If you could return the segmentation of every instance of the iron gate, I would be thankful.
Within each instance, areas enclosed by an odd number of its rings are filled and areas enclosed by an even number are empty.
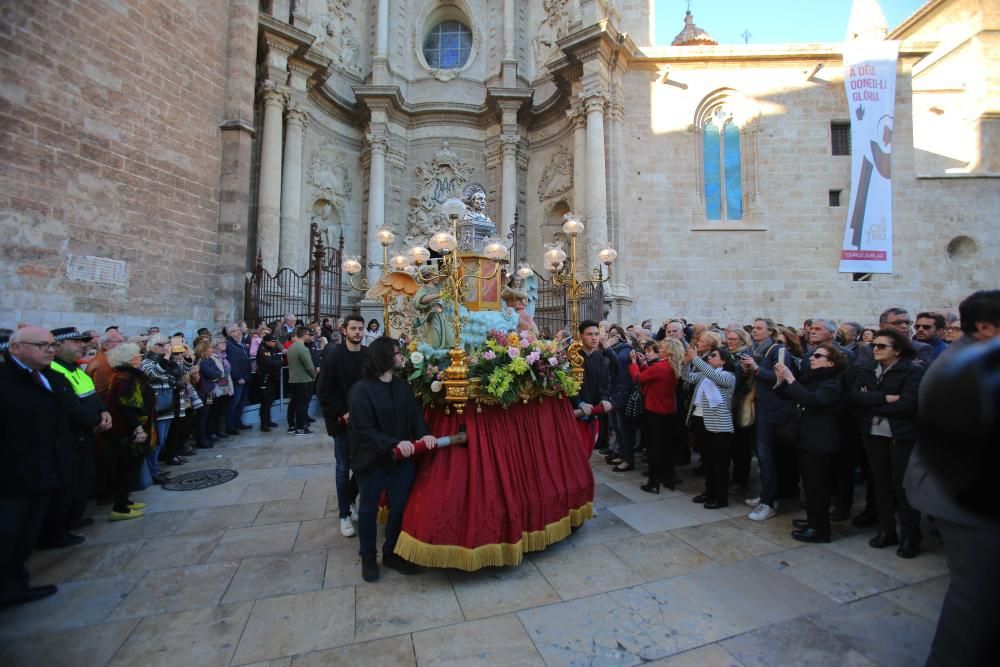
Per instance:
[[[325,247],[317,225],[313,223],[310,228],[311,261],[309,269],[300,274],[288,267],[281,268],[273,275],[264,269],[259,251],[254,270],[246,277],[244,319],[255,327],[260,321],[269,322],[283,318],[287,313],[306,320],[320,321],[322,317],[340,318],[343,298],[341,261],[343,252],[343,236],[337,248]]]
[[[572,305],[566,294],[566,289],[555,285],[535,271],[539,286],[538,299],[535,308],[534,320],[544,338],[552,338],[561,329],[569,329],[572,325]],[[586,283],[583,288],[584,292],[579,301],[579,318],[581,322],[590,319],[598,322],[604,318],[604,297],[602,284]],[[571,332],[572,336],[576,337],[576,332]]]

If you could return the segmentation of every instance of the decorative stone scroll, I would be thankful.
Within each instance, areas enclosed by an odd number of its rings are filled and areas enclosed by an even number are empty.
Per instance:
[[[472,169],[460,160],[445,141],[443,146],[435,155],[433,159],[416,167],[416,195],[409,199],[410,209],[407,218],[407,235],[425,244],[437,226],[443,225],[446,221],[440,211],[440,205],[449,198],[461,196],[462,190],[471,176]]]
[[[553,154],[543,171],[538,186],[538,198],[540,202],[554,198],[567,192],[573,187],[573,158],[566,146],[559,146]]]

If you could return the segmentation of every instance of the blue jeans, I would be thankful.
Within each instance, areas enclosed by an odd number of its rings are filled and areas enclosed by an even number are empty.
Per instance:
[[[233,383],[234,394],[229,401],[226,417],[226,427],[230,430],[238,430],[242,425],[242,414],[245,407],[247,399],[246,384],[240,384],[234,380]]]
[[[377,536],[376,518],[380,496],[383,490],[387,491],[389,515],[385,530],[385,542],[382,549],[383,557],[393,553],[401,528],[402,518],[408,497],[414,481],[415,469],[412,460],[405,460],[388,468],[380,466],[358,478],[360,497],[358,528],[360,547],[359,553],[362,558],[375,558],[377,554],[376,540]]]
[[[357,485],[350,478],[349,437],[347,431],[340,431],[334,437],[336,466],[335,471],[336,488],[340,518],[350,517],[350,506],[357,497],[358,493]]]
[[[150,472],[154,477],[160,473],[159,466],[158,457],[166,442],[173,419],[166,419],[164,420],[157,420],[156,424],[157,438],[157,446],[147,457]]]
[[[761,485],[760,502],[774,507],[777,494],[777,475],[776,468],[774,434],[775,424],[769,423],[764,419],[759,419],[756,424],[756,451],[760,472]]]

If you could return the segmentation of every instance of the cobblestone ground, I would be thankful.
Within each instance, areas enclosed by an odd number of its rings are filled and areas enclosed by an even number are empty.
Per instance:
[[[563,542],[526,558],[522,566],[474,572],[431,570],[410,578],[388,570],[377,584],[362,583],[356,538],[342,538],[338,531],[332,441],[324,435],[290,436],[249,432],[213,450],[203,450],[175,472],[217,467],[239,470],[236,480],[201,491],[171,492],[154,487],[134,496],[148,504],[144,519],[114,524],[105,521],[107,507],[93,509],[96,523],[84,531],[86,543],[75,548],[36,553],[29,563],[36,583],[57,583],[60,593],[41,602],[0,611],[0,663],[6,666],[193,665],[319,666],[344,664],[401,665],[629,665],[647,662],[671,665],[923,665],[948,581],[941,542],[929,537],[925,554],[910,562],[867,546],[869,534],[838,523],[833,544],[806,546],[790,539],[791,520],[804,514],[797,506],[762,524],[748,521],[742,497],[723,510],[707,511],[689,500],[701,485],[687,467],[679,470],[686,483],[676,491],[651,496],[639,490],[639,472],[613,473],[594,455],[597,516]]]

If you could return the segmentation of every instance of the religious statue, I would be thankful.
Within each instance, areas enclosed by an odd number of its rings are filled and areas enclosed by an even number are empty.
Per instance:
[[[513,287],[508,287],[503,290],[501,297],[508,307],[513,308],[518,315],[517,331],[527,331],[537,336],[540,333],[532,315],[528,310],[528,292],[524,289]]]
[[[458,225],[458,239],[460,247],[464,250],[478,253],[482,252],[486,239],[496,234],[496,227],[490,218],[485,214],[486,194],[484,189],[479,183],[470,183],[463,188],[462,195],[462,200],[468,208],[465,215]]]
[[[442,297],[440,286],[440,278],[432,278],[434,271],[431,267],[427,267],[428,282],[420,287],[413,298],[413,306],[419,315],[414,322],[414,330],[421,341],[436,349],[446,349],[454,346],[454,332],[450,316],[450,310],[446,310]]]

